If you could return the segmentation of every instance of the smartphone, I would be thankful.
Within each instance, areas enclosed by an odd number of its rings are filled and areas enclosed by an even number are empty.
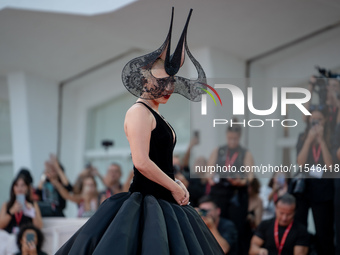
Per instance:
[[[30,242],[34,241],[32,242],[34,242],[35,236],[33,233],[27,233],[26,235],[26,239],[27,243]]]
[[[21,204],[23,211],[25,208],[25,201],[26,199],[24,194],[18,194],[17,196],[16,194],[16,200]]]
[[[283,174],[279,174],[281,175],[278,175],[277,179],[278,185],[279,183],[280,187],[283,187],[285,183],[285,176]]]

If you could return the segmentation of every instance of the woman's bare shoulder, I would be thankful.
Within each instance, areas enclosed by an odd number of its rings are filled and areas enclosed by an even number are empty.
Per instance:
[[[133,104],[128,110],[127,109],[126,116],[132,116],[130,115],[134,116],[135,115],[140,116],[141,114],[144,115],[149,115],[151,114],[149,110],[143,105],[139,103],[135,103],[137,104]]]
[[[154,119],[153,121],[154,118],[152,114],[147,107],[143,105],[138,103],[139,104],[136,103],[129,108],[126,113],[124,124],[125,127],[130,123],[134,125],[134,124],[139,123],[139,125],[143,124],[148,125],[150,125],[146,123],[153,123]]]

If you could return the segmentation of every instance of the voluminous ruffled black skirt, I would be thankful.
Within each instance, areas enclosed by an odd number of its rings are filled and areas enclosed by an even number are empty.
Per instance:
[[[56,254],[59,255],[83,255],[87,254],[102,255],[108,255],[112,254],[123,255],[132,255],[136,254],[151,255],[165,255],[169,254],[182,255],[190,254],[195,255],[213,255],[224,254],[218,243],[194,208],[190,205],[182,206],[161,199],[157,199],[151,195],[144,196],[138,192],[131,193],[126,192],[117,194],[109,198],[101,205],[96,213],[61,247]]]

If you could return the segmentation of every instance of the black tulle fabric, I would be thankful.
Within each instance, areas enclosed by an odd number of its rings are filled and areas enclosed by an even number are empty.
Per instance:
[[[179,41],[174,53],[170,57],[170,49],[173,18],[173,9],[169,32],[165,41],[160,48],[153,52],[133,59],[126,64],[122,72],[122,80],[124,85],[130,93],[137,97],[145,99],[156,99],[171,93],[177,93],[182,95],[188,99],[196,102],[201,101],[201,95],[207,93],[202,89],[206,88],[206,75],[201,65],[193,56],[189,50],[187,43],[187,29],[192,10],[191,10]],[[175,76],[184,60],[185,52],[193,63],[198,73],[198,78],[194,80],[178,76]],[[160,58],[163,53],[167,55],[164,60],[164,69],[169,76],[162,78],[157,78],[152,75],[152,68],[155,62]]]
[[[179,206],[174,200],[170,192],[160,185],[149,180],[134,167],[135,174],[129,192],[117,194],[105,200],[94,215],[64,244],[56,254],[61,255],[85,255],[89,254],[100,255],[116,254],[121,255],[187,255],[213,255],[224,254],[219,245],[195,209],[191,205]],[[172,127],[159,115],[144,103],[156,119],[156,127],[151,133],[149,158],[171,178],[174,178],[172,163],[172,153],[176,140],[172,132]]]

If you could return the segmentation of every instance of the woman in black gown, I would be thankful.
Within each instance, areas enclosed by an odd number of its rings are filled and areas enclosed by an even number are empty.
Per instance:
[[[94,215],[71,238],[56,254],[61,255],[69,254],[76,255],[89,254],[102,255],[111,254],[128,255],[132,254],[161,255],[171,254],[180,255],[190,254],[197,255],[213,255],[224,254],[221,248],[201,218],[193,207],[189,205],[189,195],[184,185],[179,181],[175,181],[172,163],[172,155],[176,140],[175,131],[158,112],[158,104],[165,104],[173,92],[179,93],[194,101],[198,101],[201,95],[194,86],[201,86],[201,82],[205,82],[205,76],[202,68],[189,52],[185,40],[188,20],[177,48],[172,56],[180,56],[176,61],[171,61],[167,50],[170,40],[171,27],[166,41],[157,51],[133,60],[126,65],[123,71],[123,83],[130,92],[139,97],[136,103],[127,111],[124,124],[124,129],[130,146],[135,175],[129,191],[117,194],[105,200]],[[174,76],[182,64],[185,50],[199,72],[199,80],[193,81],[180,77]]]

